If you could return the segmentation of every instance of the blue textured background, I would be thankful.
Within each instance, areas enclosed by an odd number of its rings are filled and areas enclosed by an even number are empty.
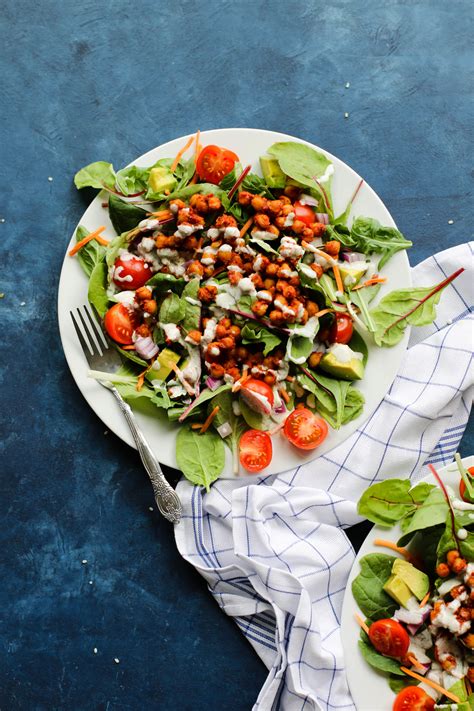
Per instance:
[[[468,154],[473,140],[472,64],[472,4],[467,0],[366,0],[241,2],[39,0],[2,2],[1,103],[1,292],[2,435],[0,559],[0,706],[3,711],[140,711],[144,709],[214,709],[238,711],[250,709],[266,674],[263,667],[231,621],[217,609],[200,577],[177,556],[170,527],[149,509],[154,499],[136,453],[108,434],[80,396],[67,369],[59,341],[55,310],[57,283],[65,247],[88,199],[74,190],[71,176],[82,165],[101,158],[122,166],[157,144],[194,130],[231,126],[253,126],[291,133],[320,144],[350,164],[378,191],[403,231],[416,243],[410,254],[411,263],[472,236],[471,178]],[[465,455],[474,451],[472,432],[460,448]]]

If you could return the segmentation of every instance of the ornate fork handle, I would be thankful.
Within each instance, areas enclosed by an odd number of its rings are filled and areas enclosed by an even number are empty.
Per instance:
[[[110,387],[119,404],[120,408],[124,415],[127,421],[131,431],[143,464],[149,476],[153,489],[156,503],[159,510],[166,519],[174,523],[179,522],[182,512],[182,507],[178,495],[165,478],[163,474],[159,463],[138,426],[134,415],[130,407],[123,399],[115,387]]]

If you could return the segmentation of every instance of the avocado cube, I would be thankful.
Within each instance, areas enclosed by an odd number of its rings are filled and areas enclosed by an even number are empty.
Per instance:
[[[171,373],[173,365],[176,365],[180,359],[180,356],[169,349],[165,348],[160,353],[157,358],[160,367],[157,371],[153,367],[147,372],[146,378],[151,381],[156,380],[166,380]]]
[[[286,181],[286,175],[281,169],[277,160],[277,159],[265,156],[260,157],[260,163],[264,179],[270,188],[284,188]]]
[[[326,372],[342,380],[359,380],[363,378],[364,374],[364,366],[363,361],[355,357],[354,357],[347,361],[343,362],[339,361],[334,353],[328,352],[323,355],[319,364],[319,367]]]
[[[399,559],[395,559],[392,569],[392,572],[402,579],[403,581],[413,594],[420,600],[424,598],[429,589],[430,585],[428,576],[416,568],[412,564],[405,560]]]
[[[408,601],[413,597],[411,591],[401,578],[397,574],[392,574],[383,587],[384,590],[400,605],[407,607]]]
[[[158,166],[151,169],[149,175],[148,184],[151,190],[155,193],[162,193],[166,190],[173,191],[177,185],[177,180],[169,170],[166,167]]]

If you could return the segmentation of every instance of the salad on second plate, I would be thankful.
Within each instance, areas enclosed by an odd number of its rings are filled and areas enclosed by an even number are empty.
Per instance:
[[[375,544],[392,550],[397,556],[371,552],[360,560],[361,571],[352,584],[353,595],[366,619],[356,616],[362,629],[359,648],[366,661],[378,671],[386,675],[391,688],[397,695],[393,707],[394,711],[431,711],[435,709],[457,711],[472,711],[474,707],[474,628],[474,467],[466,470],[457,454],[460,482],[457,492],[446,486],[432,467],[438,486],[424,482],[412,486],[410,480],[392,479],[370,486],[359,501],[358,512],[380,526],[389,527],[399,523],[403,534],[398,543],[376,539]]]
[[[174,158],[161,159],[147,169],[132,165],[116,173],[110,163],[96,162],[76,173],[75,186],[99,188],[107,193],[106,207],[118,236],[107,242],[100,227],[91,233],[79,226],[73,250],[89,278],[89,299],[124,358],[124,368],[117,374],[89,373],[100,380],[112,379],[127,400],[145,399],[180,428],[177,437],[177,463],[191,482],[208,487],[224,471],[225,443],[233,450],[236,472],[239,462],[250,473],[267,468],[272,458],[272,438],[279,430],[296,447],[308,451],[320,445],[331,428],[338,428],[363,413],[364,399],[355,383],[365,377],[369,341],[386,348],[400,341],[407,324],[422,325],[432,321],[442,290],[462,269],[434,287],[401,290],[387,294],[374,309],[369,307],[385,278],[379,273],[393,254],[412,245],[397,229],[383,226],[370,217],[357,217],[350,228],[346,224],[360,185],[342,215],[334,216],[331,192],[333,165],[324,154],[297,142],[274,143],[260,160],[263,177],[242,168],[235,153],[216,146],[200,147],[198,132]],[[192,147],[192,156],[182,158]]]

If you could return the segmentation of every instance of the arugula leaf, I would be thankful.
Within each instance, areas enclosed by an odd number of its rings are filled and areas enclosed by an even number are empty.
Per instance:
[[[251,237],[249,241],[253,244],[257,245],[259,247],[264,251],[275,255],[279,255],[278,251],[273,248],[269,243],[264,240],[263,240],[256,238]]]
[[[193,178],[196,168],[194,157],[189,158],[191,159],[186,160],[182,160],[179,162],[175,173],[178,180],[177,190],[180,190],[187,186],[190,180]],[[172,163],[170,162],[170,168]]]
[[[407,324],[418,326],[430,324],[436,317],[436,307],[441,297],[443,289],[464,270],[462,268],[435,286],[402,289],[393,291],[386,295],[370,313],[375,324],[374,340],[378,346],[392,346],[398,343],[402,338]]]
[[[263,326],[255,322],[246,322],[242,329],[241,333],[242,343],[245,345],[257,342],[264,343],[263,355],[265,356],[283,342],[276,334]]]
[[[199,283],[199,279],[191,279],[185,286],[181,297],[184,302],[184,314],[182,326],[185,332],[188,333],[189,331],[199,329],[201,310],[201,306],[198,304],[194,304],[187,301],[186,297],[194,300],[198,300]]]
[[[146,213],[141,209],[124,201],[117,196],[111,194],[109,197],[108,206],[110,219],[115,230],[118,235],[129,231],[137,226],[142,220],[146,218]]]
[[[352,583],[352,592],[357,603],[363,614],[372,621],[392,616],[398,605],[383,589],[392,572],[392,567],[395,557],[378,553],[365,555],[360,561],[361,571]]]
[[[75,186],[79,189],[86,187],[98,188],[99,189],[105,188],[114,189],[116,180],[116,176],[112,164],[102,161],[97,161],[86,166],[77,172],[74,177]]]
[[[277,142],[268,149],[268,153],[275,157],[278,161],[280,167],[286,175],[303,185],[311,188],[315,187],[314,176],[321,177],[332,163],[324,154],[306,145],[294,142]]]
[[[204,434],[199,434],[185,425],[178,432],[176,443],[176,454],[177,464],[187,479],[192,483],[204,487],[209,492],[211,483],[219,478],[223,470],[225,462],[225,447],[222,439],[216,432],[209,430]]]
[[[164,300],[161,305],[159,315],[159,322],[166,324],[170,323],[177,324],[181,322],[184,319],[186,310],[186,302],[174,293],[170,293]]]
[[[265,179],[254,173],[248,173],[245,177],[240,187],[242,190],[260,194],[271,199],[274,197],[271,191],[266,184]]]
[[[399,662],[394,659],[384,656],[375,650],[375,649],[370,642],[369,638],[362,629],[358,645],[362,655],[369,665],[382,672],[404,677],[405,677],[404,671],[401,671]]]
[[[331,241],[336,240],[340,242],[343,247],[353,248],[355,244],[355,239],[351,235],[350,230],[343,224],[339,222],[342,216],[336,218],[334,224],[327,225],[324,235],[324,241]]]
[[[396,252],[406,249],[412,246],[412,242],[406,240],[400,231],[392,227],[383,227],[378,220],[368,217],[358,217],[354,222],[351,229],[351,237],[357,250],[366,254],[376,253],[383,255],[378,264],[378,269],[381,269]]]
[[[425,502],[432,491],[437,489],[433,484],[421,483],[413,487],[411,481],[407,479],[389,479],[370,486],[362,495],[358,503],[358,513],[376,524],[390,527],[407,517],[411,518],[420,507]]]
[[[77,254],[77,258],[83,270],[87,276],[90,276],[95,266],[104,259],[105,251],[104,247],[101,245],[94,239],[88,242]],[[78,242],[89,234],[89,230],[80,225],[76,231],[76,242]]]
[[[133,165],[118,171],[116,178],[116,183],[119,189],[124,195],[128,195],[138,193],[147,189],[147,183],[150,171],[150,168],[143,168]]]
[[[166,201],[169,202],[174,199],[181,199],[185,200],[198,192],[205,194],[214,194],[222,199],[222,196],[227,194],[218,186],[208,183],[199,183],[195,184],[189,185],[175,191],[166,197]]]
[[[248,428],[242,417],[235,415],[232,405],[234,399],[231,392],[228,390],[219,393],[214,397],[210,401],[208,405],[208,415],[214,407],[219,406],[219,410],[213,421],[213,425],[216,429],[227,422],[231,428],[231,434],[223,439],[224,443],[231,449],[233,456],[234,473],[238,473],[238,447],[241,436]]]
[[[434,486],[424,500],[423,505],[418,507],[412,517],[404,518],[401,522],[401,526],[403,533],[398,545],[402,546],[406,545],[413,536],[415,532],[423,530],[439,524],[444,523],[449,508],[442,491],[438,487]]]
[[[104,315],[108,308],[109,298],[107,293],[108,279],[108,268],[104,258],[104,259],[96,264],[91,273],[88,288],[88,299],[90,303],[94,305],[100,316],[104,316]]]

